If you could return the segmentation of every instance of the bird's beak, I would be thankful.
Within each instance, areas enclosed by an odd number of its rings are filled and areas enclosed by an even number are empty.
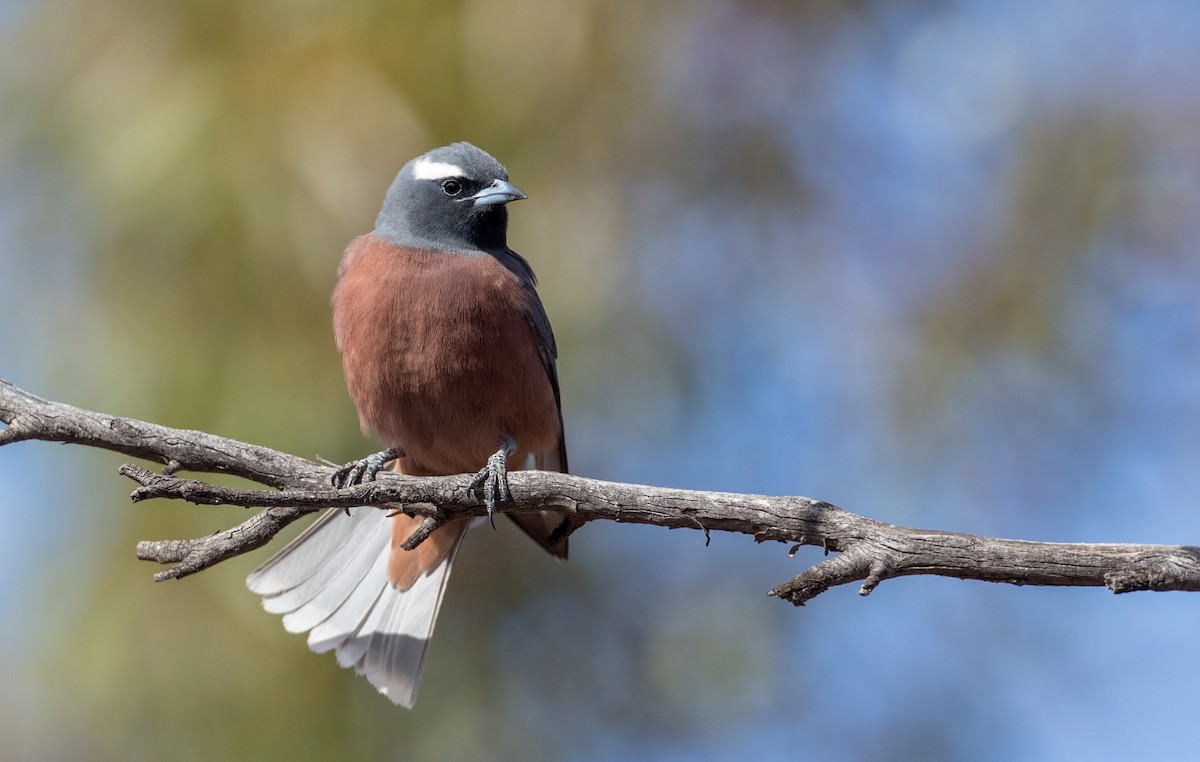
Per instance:
[[[506,204],[510,202],[528,198],[526,194],[513,185],[497,178],[493,183],[468,198],[476,207]]]

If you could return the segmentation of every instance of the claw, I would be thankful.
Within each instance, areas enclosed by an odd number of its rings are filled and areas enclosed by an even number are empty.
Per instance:
[[[507,477],[507,459],[516,451],[515,442],[509,437],[505,437],[501,449],[488,458],[487,465],[474,476],[469,486],[470,491],[480,490],[488,513],[489,522],[494,530],[494,515],[497,502],[512,501],[512,496]]]
[[[389,448],[383,451],[375,453],[357,461],[353,461],[335,471],[331,478],[332,485],[339,489],[355,486],[362,483],[373,481],[386,463],[404,455],[404,451],[399,448]]]

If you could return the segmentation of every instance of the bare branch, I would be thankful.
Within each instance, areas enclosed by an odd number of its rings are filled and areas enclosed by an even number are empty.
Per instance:
[[[174,429],[134,419],[111,416],[39,398],[0,378],[0,421],[8,425],[0,433],[0,445],[31,439],[69,443],[101,448],[172,466],[171,471],[179,470],[234,474],[273,487],[295,486],[310,478],[319,481],[326,478],[322,466],[318,474],[311,461],[267,448],[219,437],[199,431]]]
[[[564,531],[583,522],[602,520],[680,528],[741,533],[762,541],[817,546],[837,553],[769,592],[799,606],[832,587],[860,580],[863,596],[887,578],[923,574],[1024,585],[1105,586],[1117,593],[1141,590],[1200,590],[1200,547],[1032,542],[900,527],[874,521],[814,499],[681,490],[608,482],[555,473],[525,471],[509,474],[515,498],[498,506],[502,512],[554,511],[565,516]],[[138,543],[138,558],[174,565],[155,579],[180,578],[267,544],[286,524],[321,508],[372,506],[426,518],[404,545],[415,548],[435,527],[453,519],[486,515],[486,509],[469,486],[473,476],[413,477],[384,472],[375,482],[346,489],[332,489],[329,479],[335,469],[294,456],[201,432],[172,429],[140,421],[100,414],[38,398],[0,379],[0,445],[31,439],[68,442],[109,449],[167,465],[161,474],[127,463],[119,471],[140,484],[131,497],[135,502],[151,498],[181,499],[200,505],[226,504],[264,509],[234,528],[202,538]],[[232,473],[274,488],[264,490],[227,488],[173,475],[178,471]]]

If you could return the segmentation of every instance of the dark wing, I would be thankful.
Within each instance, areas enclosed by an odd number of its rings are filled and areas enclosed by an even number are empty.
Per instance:
[[[535,290],[530,286],[532,308],[530,318],[538,340],[538,351],[553,390],[559,419],[559,433],[556,450],[535,454],[536,467],[540,470],[556,471],[563,473],[569,473],[565,442],[560,390],[556,367],[557,352],[554,337],[542,303]]]
[[[538,470],[555,471],[568,474],[568,464],[563,427],[561,397],[556,367],[557,350],[553,332],[542,302],[536,291],[536,277],[526,260],[511,250],[506,250],[499,260],[511,271],[518,276],[529,295],[531,308],[528,317],[537,345],[537,349],[554,394],[559,421],[559,434],[555,449],[534,454],[535,466]],[[548,545],[547,539],[563,520],[561,516],[552,512],[510,514],[511,519],[534,540],[551,553],[563,559],[567,557],[567,539],[552,547]]]

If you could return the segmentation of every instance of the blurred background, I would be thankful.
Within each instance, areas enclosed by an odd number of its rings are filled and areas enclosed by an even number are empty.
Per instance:
[[[331,335],[328,301],[342,247],[371,226],[387,185],[409,157],[464,138],[497,155],[530,199],[512,208],[510,243],[533,263],[557,334],[571,465],[580,475],[665,486],[813,496],[885,522],[1037,540],[1197,543],[1200,518],[1200,5],[1188,2],[682,2],[308,2],[3,0],[0,20],[0,376],[51,399],[343,462],[378,448],[359,433]],[[472,533],[454,574],[415,711],[403,712],[264,613],[242,579],[272,552],[266,549],[177,583],[157,584],[133,552],[136,540],[198,536],[242,520],[242,510],[130,503],[119,454],[26,442],[0,451],[0,732],[6,759],[298,759],[1054,759],[1181,758],[1195,752],[1200,599],[1186,595],[1011,587],[928,578],[887,581],[867,600],[844,586],[797,610],[764,594],[821,557],[737,536],[596,524],[575,535],[569,564],[553,564],[508,526]]]

